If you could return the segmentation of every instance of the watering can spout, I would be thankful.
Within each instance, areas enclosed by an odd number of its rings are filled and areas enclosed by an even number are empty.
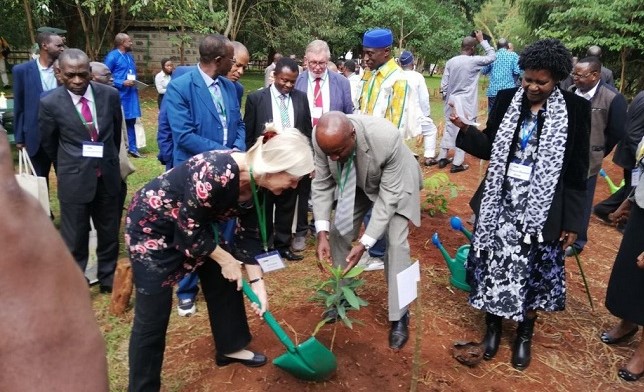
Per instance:
[[[450,224],[452,228],[453,229],[461,232],[465,235],[467,239],[471,241],[472,237],[472,235],[470,231],[465,228],[460,217],[456,216],[453,216],[450,220]]]
[[[434,233],[432,237],[432,243],[438,248],[445,260],[449,267],[450,264],[455,262],[455,261],[449,254],[445,248],[440,241],[438,234],[439,233]]]

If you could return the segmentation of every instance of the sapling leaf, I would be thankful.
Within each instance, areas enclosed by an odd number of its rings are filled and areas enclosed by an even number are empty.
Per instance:
[[[325,318],[319,322],[317,324],[312,334],[312,336],[315,336],[320,329],[329,321],[332,319],[329,317],[327,317]]]
[[[368,304],[368,302],[363,299],[359,297],[357,297],[358,301],[360,306],[367,306]]]
[[[342,319],[346,318],[346,308],[342,305],[341,305],[337,307],[338,316]]]
[[[358,267],[357,266],[352,269],[345,275],[344,276],[345,280],[347,278],[353,278],[357,276],[364,271],[364,267],[360,266],[361,267]]]
[[[351,329],[353,329],[352,326],[352,320],[350,318],[346,317],[341,319],[344,324]]]
[[[335,293],[328,296],[325,301],[325,306],[328,308],[337,301],[339,297],[339,293]]]
[[[354,308],[359,309],[359,302],[357,298],[355,293],[349,288],[345,286],[343,288],[342,286],[342,291],[344,294],[344,296],[348,303]]]

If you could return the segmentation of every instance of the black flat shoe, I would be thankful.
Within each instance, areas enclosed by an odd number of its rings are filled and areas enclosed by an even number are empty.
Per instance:
[[[438,167],[442,169],[443,168],[444,168],[449,164],[452,162],[453,158],[443,158],[438,160]]]
[[[618,376],[625,381],[631,382],[639,380],[643,375],[644,377],[644,371],[638,374],[636,374],[632,373],[625,368],[620,368],[618,371]]]
[[[143,156],[137,151],[128,151],[128,155],[132,156],[130,157],[138,158],[142,158]]]
[[[450,173],[458,173],[469,169],[469,165],[465,164],[460,164],[462,165],[453,165],[450,170]]]
[[[402,349],[408,340],[409,336],[408,326],[409,320],[409,314],[408,312],[403,315],[401,319],[397,321],[393,321],[391,324],[391,328],[389,338],[389,345],[391,349],[398,350]]]
[[[292,261],[299,261],[304,259],[304,256],[296,254],[289,249],[284,249],[286,250],[280,250],[280,253],[281,257],[287,260]]]
[[[244,360],[246,359],[241,359],[233,358],[217,353],[215,357],[216,364],[221,367],[229,365],[233,363],[240,363],[245,366],[250,367],[261,367],[267,363],[267,358],[265,355],[253,352],[254,355],[252,359]]]
[[[113,286],[101,285],[99,287],[99,292],[103,294],[108,294],[112,293],[113,288],[111,287]]]
[[[634,336],[637,332],[638,331],[638,327],[637,326],[622,336],[617,338],[615,338],[609,335],[607,331],[602,332],[600,336],[600,340],[604,343],[610,345],[612,345],[624,342],[628,340]]]

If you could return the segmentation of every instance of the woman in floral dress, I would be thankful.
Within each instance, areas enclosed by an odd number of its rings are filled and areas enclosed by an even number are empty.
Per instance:
[[[251,339],[241,291],[241,262],[231,255],[224,244],[220,244],[216,230],[217,224],[237,215],[244,209],[253,214],[253,187],[263,187],[277,194],[288,188],[295,188],[301,177],[314,171],[312,152],[307,139],[299,131],[290,129],[277,133],[268,130],[247,153],[210,151],[196,156],[153,180],[134,195],[127,215],[125,241],[131,258],[136,291],[135,312],[129,351],[130,372],[129,391],[158,391],[165,344],[165,337],[172,306],[172,288],[185,274],[195,271],[199,276],[207,305],[216,352],[215,358],[217,365],[224,366],[237,361],[247,366],[260,366],[266,363],[266,356],[245,349]],[[260,266],[245,259],[245,266],[252,289],[260,299],[261,307],[252,307],[261,316],[267,307],[267,297]]]
[[[455,114],[450,118],[460,129],[456,146],[477,157],[490,161],[485,178],[470,203],[477,216],[471,248],[466,264],[468,282],[472,288],[469,298],[470,305],[486,312],[487,331],[483,340],[485,360],[493,358],[499,347],[503,317],[519,322],[511,362],[515,368],[522,370],[529,366],[531,355],[531,343],[537,310],[552,311],[563,310],[565,305],[564,248],[573,243],[583,223],[581,219],[588,165],[590,109],[588,101],[558,88],[558,83],[569,75],[572,68],[571,53],[557,40],[545,39],[528,46],[520,56],[519,66],[525,71],[521,87],[500,91],[483,132],[465,125]]]

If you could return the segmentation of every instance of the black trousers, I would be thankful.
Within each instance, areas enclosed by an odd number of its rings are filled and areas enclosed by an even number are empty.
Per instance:
[[[88,245],[90,228],[90,218],[92,219],[97,233],[97,258],[98,264],[97,277],[101,286],[112,286],[115,268],[118,256],[119,212],[119,198],[108,194],[103,180],[101,176],[97,180],[97,189],[93,200],[88,203],[76,203],[60,202],[61,220],[60,233],[62,237],[83,273],[87,265],[89,253]]]
[[[164,354],[166,333],[172,308],[172,287],[167,287],[154,294],[145,294],[137,292],[135,299],[135,313],[129,348],[129,392],[159,392],[161,383],[161,372]],[[242,292],[236,290],[236,283],[227,281],[221,273],[221,267],[214,261],[209,259],[197,269],[208,310],[210,323],[216,351],[223,354],[232,353],[245,348],[250,342],[251,336],[246,317]],[[137,282],[137,274],[134,278],[135,287]]]
[[[267,191],[267,202],[266,204],[268,233],[273,233],[273,245],[276,250],[285,249],[290,246],[291,240],[293,221],[297,211],[296,235],[305,235],[308,228],[307,218],[308,214],[308,200],[311,190],[311,179],[307,176],[299,181],[298,186],[294,189],[288,189],[277,195]],[[271,213],[274,209],[274,216],[272,220]]]
[[[628,196],[632,190],[631,185],[631,178],[632,172],[628,169],[624,169],[623,172],[625,185],[613,194],[612,194],[606,199],[600,202],[594,206],[593,211],[594,213],[603,219],[608,219],[608,215],[616,210]]]

